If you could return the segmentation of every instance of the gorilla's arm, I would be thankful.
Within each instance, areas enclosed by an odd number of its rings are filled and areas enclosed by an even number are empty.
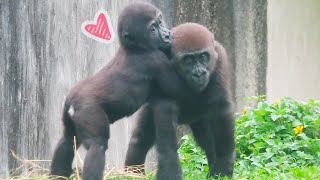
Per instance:
[[[157,180],[178,180],[182,179],[182,173],[178,157],[177,150],[178,146],[177,145],[176,130],[178,122],[178,112],[179,110],[177,104],[172,100],[164,97],[160,97],[153,102],[153,106],[154,112],[153,111],[154,118],[153,116],[155,127],[156,147],[158,154],[158,165]]]
[[[178,118],[179,110],[175,101],[159,93],[159,90],[154,90],[151,99],[138,111],[137,123],[130,140],[129,144],[129,148],[127,152],[125,164],[131,170],[135,172],[144,172],[144,170],[136,170],[129,166],[136,165],[141,165],[145,163],[147,153],[154,143],[158,153],[158,166],[157,179],[162,180],[162,179],[179,180],[182,178],[182,174],[177,152],[176,128],[178,123]]]
[[[136,128],[134,128],[129,144],[129,148],[127,152],[125,163],[126,166],[135,165],[140,165],[145,163],[146,155],[149,150],[153,145],[155,141],[155,126],[153,120],[153,105],[149,103],[146,103],[140,110],[139,108],[136,124]],[[137,169],[133,168],[129,170],[131,170],[137,173],[142,172],[144,172],[144,169],[140,169],[136,170]]]

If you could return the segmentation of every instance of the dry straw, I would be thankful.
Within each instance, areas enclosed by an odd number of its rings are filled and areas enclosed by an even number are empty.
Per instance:
[[[43,167],[47,167],[51,160],[32,160],[24,159],[18,156],[12,151],[11,152],[13,157],[20,161],[21,165],[17,168],[13,170],[10,176],[3,180],[43,180],[47,179],[56,178],[63,179],[63,177],[55,176],[49,176],[49,169]],[[104,172],[104,179],[110,179],[122,177],[128,177],[135,178],[148,179],[148,177],[142,174],[145,170],[143,165],[137,165],[135,166],[131,166],[120,169],[113,167],[109,167],[107,166]],[[74,136],[74,146],[75,156],[74,160],[75,166],[74,172],[69,179],[74,180],[81,180],[81,170],[82,169],[78,168],[83,166],[83,161],[80,156],[76,148],[76,140]],[[15,174],[19,174],[22,170],[27,173],[22,176],[18,176]],[[156,169],[149,174],[151,175],[155,175]]]

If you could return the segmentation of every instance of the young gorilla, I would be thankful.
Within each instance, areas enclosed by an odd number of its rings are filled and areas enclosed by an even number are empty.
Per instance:
[[[186,87],[176,74],[165,54],[158,49],[164,50],[169,49],[171,42],[171,35],[169,30],[162,25],[161,11],[149,4],[141,3],[137,3],[128,6],[124,9],[119,18],[118,29],[118,34],[120,41],[120,48],[111,62],[94,75],[83,80],[76,84],[71,90],[66,99],[63,111],[63,117],[64,133],[57,146],[52,161],[50,174],[67,177],[72,173],[72,163],[74,155],[73,146],[73,137],[76,137],[77,149],[82,143],[88,151],[84,161],[83,174],[83,180],[95,180],[102,179],[105,162],[105,152],[107,148],[109,137],[109,126],[117,120],[124,117],[132,114],[142,106],[149,98],[152,84],[157,85],[170,95],[177,96],[181,96],[181,89],[186,89]]]
[[[219,175],[231,177],[233,173],[234,157],[234,127],[233,106],[230,89],[227,56],[225,50],[218,42],[214,40],[213,34],[205,27],[194,23],[188,23],[177,26],[173,29],[172,62],[178,73],[187,82],[188,86],[192,87],[193,91],[187,98],[177,99],[177,104],[167,98],[161,97],[145,105],[139,113],[137,125],[133,132],[130,142],[125,164],[127,166],[144,164],[147,152],[155,142],[159,156],[157,180],[177,180],[181,179],[181,172],[177,154],[177,144],[175,130],[172,126],[176,122],[179,124],[189,124],[196,141],[201,147],[205,151],[210,169],[208,176],[218,177]],[[179,110],[179,117],[176,116]]]

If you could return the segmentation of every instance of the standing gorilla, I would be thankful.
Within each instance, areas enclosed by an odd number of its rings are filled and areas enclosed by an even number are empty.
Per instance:
[[[118,34],[120,41],[120,48],[111,62],[94,75],[83,80],[76,84],[71,90],[66,99],[63,111],[63,117],[64,133],[57,146],[52,160],[50,174],[67,177],[72,173],[72,163],[74,155],[73,146],[73,137],[76,136],[77,148],[82,144],[88,150],[84,161],[83,174],[83,180],[97,180],[102,179],[105,162],[105,152],[107,148],[109,137],[109,126],[117,120],[124,117],[132,114],[142,106],[145,102],[149,100],[152,84],[159,86],[169,95],[180,96],[183,89],[186,92],[187,87],[175,72],[165,54],[161,50],[166,51],[171,45],[171,35],[169,30],[163,26],[163,22],[160,10],[149,4],[141,3],[137,3],[129,6],[124,9],[119,17],[118,30]]]
[[[213,34],[206,28],[198,24],[192,23],[187,23],[178,26],[172,30],[173,34],[172,59],[172,66],[176,69],[178,73],[192,89],[193,93],[188,94],[188,97],[181,99],[176,99],[177,103],[161,95],[144,106],[139,113],[137,125],[133,132],[130,142],[125,164],[127,166],[144,164],[147,152],[155,142],[159,157],[157,180],[177,180],[181,179],[181,170],[177,154],[177,143],[175,131],[175,124],[189,124],[196,141],[201,147],[205,151],[210,169],[209,176],[218,177],[219,175],[231,177],[233,173],[234,157],[234,127],[233,106],[229,82],[229,77],[227,56],[225,50],[218,42],[214,40]]]

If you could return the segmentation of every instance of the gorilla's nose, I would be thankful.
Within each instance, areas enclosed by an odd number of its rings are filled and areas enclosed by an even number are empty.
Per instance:
[[[172,37],[172,33],[169,31],[168,31],[165,36],[166,39],[170,39],[171,41]]]
[[[163,40],[168,41],[169,39],[169,42],[172,38],[172,34],[170,30],[164,27],[161,27],[162,33],[161,34],[161,38],[162,36]]]
[[[205,74],[205,71],[201,70],[202,69],[197,69],[193,74],[192,72],[192,76],[196,78],[199,78]]]

